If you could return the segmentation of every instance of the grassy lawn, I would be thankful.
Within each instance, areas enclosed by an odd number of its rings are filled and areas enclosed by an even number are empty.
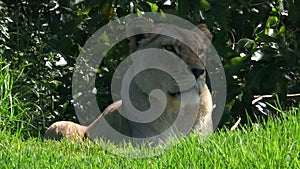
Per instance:
[[[97,144],[90,141],[78,142],[65,140],[61,142],[49,141],[44,141],[34,138],[24,141],[15,136],[2,132],[0,134],[0,162],[0,169],[5,168],[9,169],[16,168],[95,168],[300,168],[300,113],[293,112],[290,115],[282,120],[274,119],[259,125],[261,127],[255,128],[248,127],[232,131],[221,131],[214,134],[203,141],[199,142],[199,137],[195,134],[190,136],[186,139],[170,148],[160,155],[146,158],[132,158],[116,156],[104,150]],[[128,152],[132,148],[128,146]]]

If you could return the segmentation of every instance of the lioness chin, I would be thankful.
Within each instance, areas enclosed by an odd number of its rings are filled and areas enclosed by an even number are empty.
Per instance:
[[[130,137],[137,138],[149,138],[157,135],[162,134],[160,138],[164,141],[168,141],[168,135],[163,135],[165,131],[169,129],[175,122],[179,115],[185,118],[192,118],[192,112],[196,112],[195,119],[190,119],[190,121],[195,121],[191,125],[194,130],[202,134],[207,134],[213,132],[212,113],[212,98],[209,90],[206,84],[206,74],[205,67],[202,60],[205,60],[205,52],[209,45],[206,41],[212,37],[206,26],[201,25],[193,30],[184,29],[170,24],[155,24],[144,18],[131,21],[126,28],[128,32],[148,31],[153,33],[148,33],[136,35],[129,38],[129,46],[132,53],[140,50],[152,48],[161,49],[178,57],[185,62],[193,76],[185,76],[183,71],[175,65],[166,65],[172,67],[178,74],[175,80],[166,75],[158,75],[157,70],[147,70],[136,77],[132,83],[134,87],[134,92],[130,93],[132,98],[131,103],[140,110],[146,110],[150,107],[149,98],[160,103],[160,98],[150,97],[151,90],[160,86],[166,97],[166,103],[165,108],[161,115],[155,120],[150,122],[144,123],[135,122],[127,119],[118,113],[117,109],[123,109],[126,113],[126,105],[120,101],[116,102],[111,105],[92,123],[88,126],[83,126],[70,122],[57,122],[51,125],[45,134],[45,138],[61,138],[62,135],[68,138],[73,137],[79,138],[88,137],[92,139],[101,137],[100,131],[104,129],[103,122],[104,119],[118,132]],[[176,38],[165,35],[171,33],[176,35]],[[199,28],[205,34],[207,38],[204,38],[202,33],[199,32]],[[180,130],[180,125],[177,126]],[[153,140],[155,143],[157,140]]]

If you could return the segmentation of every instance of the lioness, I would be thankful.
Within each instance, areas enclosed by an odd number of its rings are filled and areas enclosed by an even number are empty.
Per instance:
[[[149,108],[149,90],[161,85],[166,96],[167,102],[163,113],[156,120],[145,123],[140,123],[128,120],[119,114],[116,110],[121,109],[126,110],[122,101],[115,102],[106,109],[93,123],[88,126],[83,126],[67,121],[54,123],[48,129],[45,134],[46,138],[60,139],[62,135],[68,138],[73,137],[80,137],[78,138],[88,137],[92,139],[97,138],[101,135],[100,131],[104,128],[102,119],[106,119],[111,126],[119,132],[127,136],[137,138],[148,138],[162,133],[170,127],[176,119],[181,108],[184,112],[184,118],[189,118],[190,114],[193,110],[198,110],[191,128],[202,134],[213,132],[212,113],[212,98],[205,81],[206,77],[205,67],[201,59],[205,60],[205,52],[209,45],[207,41],[199,31],[200,29],[210,41],[212,36],[206,26],[200,24],[198,29],[191,30],[185,29],[169,24],[155,24],[146,19],[142,18],[134,20],[127,25],[128,32],[150,31],[155,33],[140,34],[129,38],[129,47],[132,52],[150,48],[162,49],[175,55],[184,61],[194,76],[193,79],[189,77],[179,75],[177,80],[183,84],[176,84],[166,75],[157,75],[157,71],[153,70],[149,70],[137,77],[132,84],[134,88],[132,99],[133,104],[137,109],[145,111]],[[177,35],[176,38],[162,35],[167,32],[171,32]],[[176,65],[172,65],[180,74],[180,67],[176,68]],[[159,98],[150,98],[159,103]],[[184,90],[179,91],[179,85],[181,85]]]

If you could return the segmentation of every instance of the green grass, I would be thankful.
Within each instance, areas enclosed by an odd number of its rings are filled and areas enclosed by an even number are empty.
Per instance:
[[[227,131],[223,130],[212,135],[203,141],[199,142],[199,137],[195,134],[190,136],[185,140],[175,145],[162,154],[158,156],[143,158],[129,158],[116,156],[106,151],[100,146],[90,141],[81,142],[69,141],[64,140],[60,142],[50,141],[44,141],[34,138],[24,141],[13,135],[4,132],[0,132],[0,169],[5,168],[9,169],[14,168],[93,168],[223,168],[300,168],[300,113],[295,110],[280,120],[276,119],[263,123],[257,128],[246,127],[235,131]],[[132,150],[129,145],[128,151]]]
[[[19,101],[18,94],[14,91],[14,87],[16,83],[20,78],[23,74],[24,67],[19,70],[13,70],[10,68],[10,64],[4,61],[4,59],[0,53],[0,131],[3,131],[12,132],[16,134],[20,134],[21,132],[26,133],[28,129],[31,124],[30,123],[30,118],[28,112],[29,108],[25,106],[24,102]]]

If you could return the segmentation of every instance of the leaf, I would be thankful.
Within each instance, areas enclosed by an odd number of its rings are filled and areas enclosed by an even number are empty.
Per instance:
[[[266,25],[268,28],[275,27],[278,25],[279,21],[278,17],[274,16],[270,16],[267,20]]]
[[[83,21],[83,17],[78,17],[78,18],[71,20],[64,24],[62,28],[61,33],[69,35],[70,33],[71,35],[81,23]]]
[[[279,30],[279,33],[281,37],[284,37],[286,32],[286,27],[285,26],[281,26]]]
[[[78,10],[77,12],[77,16],[86,15],[88,15],[91,9],[92,8],[88,7],[87,8],[81,11],[82,10]]]
[[[240,72],[242,68],[243,69],[246,68],[247,63],[248,59],[247,57],[242,57],[238,56],[233,58],[228,62],[224,65],[224,70],[225,68],[226,75],[231,76],[235,74]]]
[[[150,6],[151,8],[151,12],[158,12],[158,7],[155,3],[147,2]]]
[[[211,7],[210,3],[206,0],[200,0],[200,3],[202,7],[203,7],[205,11],[209,11],[211,8]]]
[[[255,44],[255,43],[252,39],[244,38],[242,39],[240,39],[237,44],[237,49],[239,52],[243,52],[247,51],[245,52],[249,51],[254,48]]]
[[[271,42],[275,42],[276,41],[275,38],[272,37],[266,34],[262,33],[258,35],[256,41],[259,42],[265,42],[266,43]]]
[[[145,2],[141,2],[139,3],[138,4],[138,8],[143,11],[146,12],[151,12],[151,7],[149,3]]]

